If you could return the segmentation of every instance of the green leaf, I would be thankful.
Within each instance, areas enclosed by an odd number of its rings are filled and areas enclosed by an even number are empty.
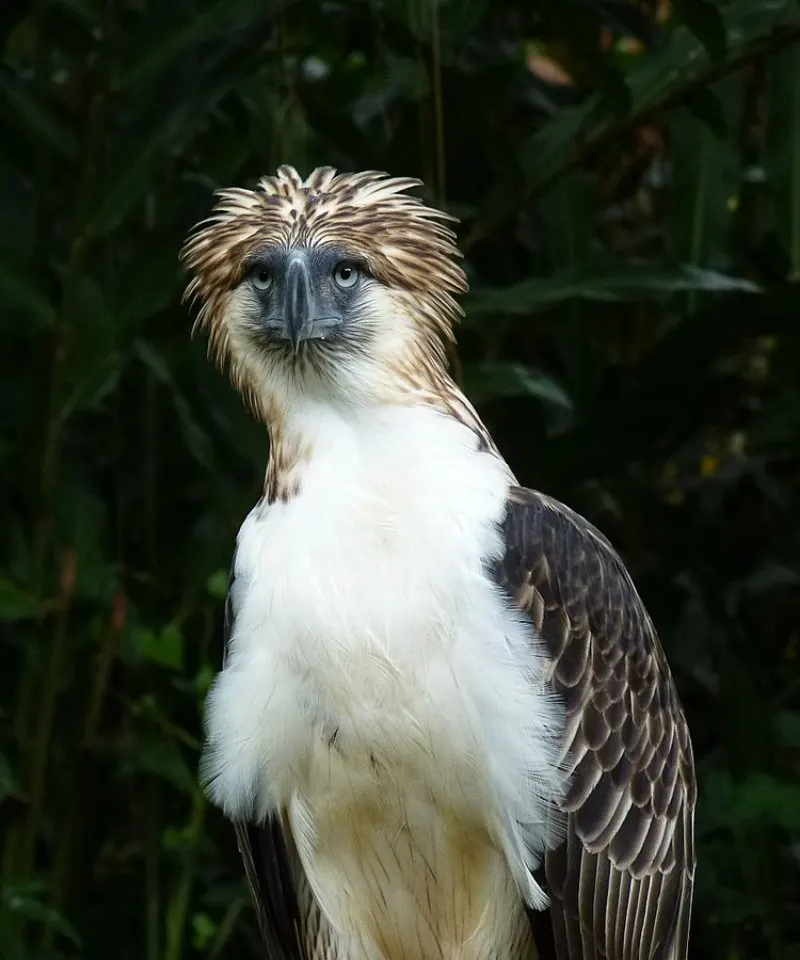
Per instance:
[[[390,0],[386,5],[387,13],[402,22],[415,38],[426,43],[431,43],[438,33],[450,46],[473,32],[489,8],[489,0]]]
[[[577,171],[559,182],[542,196],[537,205],[538,223],[542,237],[547,239],[542,244],[546,252],[549,264],[568,266],[572,269],[585,265],[591,258],[592,249],[597,240],[597,223],[598,209],[595,179],[583,171]]]
[[[0,621],[13,621],[35,619],[47,612],[50,605],[40,600],[28,593],[5,576],[0,572]]]
[[[691,92],[684,100],[685,105],[695,118],[707,124],[709,128],[721,141],[728,137],[729,129],[721,99],[711,90],[705,86]]]
[[[702,291],[718,293],[738,292],[759,293],[761,288],[750,281],[687,265],[672,268],[654,264],[623,264],[580,268],[564,271],[551,277],[529,280],[501,289],[477,289],[467,300],[467,311],[470,317],[486,313],[501,314],[526,314],[549,308],[556,304],[575,298],[602,301],[633,300],[687,291]]]
[[[211,597],[217,599],[223,599],[227,596],[229,576],[228,571],[224,569],[218,569],[211,574],[206,583],[206,588]]]
[[[147,629],[136,630],[133,637],[134,645],[139,657],[176,671],[183,669],[183,636],[177,627],[171,624],[164,627],[159,634]]]
[[[165,358],[146,341],[140,340],[135,343],[135,351],[144,364],[163,385],[167,387],[186,446],[197,462],[210,471],[213,467],[213,448],[209,435],[200,425],[186,397],[181,393]]]
[[[24,319],[33,321],[33,326],[24,328],[27,336],[39,329],[51,326],[55,318],[55,311],[51,303],[41,292],[41,278],[37,280],[26,267],[4,252],[0,251],[0,301],[7,310],[19,313]]]
[[[44,104],[36,97],[27,83],[16,77],[9,71],[0,71],[0,117],[6,113],[21,132],[32,140],[40,142],[62,159],[71,159],[77,154],[77,142],[74,132],[54,115],[49,106]]]
[[[176,17],[165,32],[161,24],[154,20],[149,22],[158,29],[153,34],[143,33],[140,49],[132,57],[133,62],[124,69],[119,82],[121,88],[133,86],[160,74],[190,51],[210,42],[220,44],[234,23],[237,30],[254,30],[258,21],[266,16],[266,9],[251,0],[223,0],[212,4],[191,18]],[[273,16],[279,14],[274,1],[271,12]]]
[[[792,833],[800,830],[800,786],[794,783],[784,783],[765,773],[756,773],[745,778],[737,787],[732,806],[731,815],[736,822],[743,824],[763,822],[779,826]]]
[[[467,395],[478,405],[487,401],[502,398],[526,396],[538,398],[549,404],[567,409],[572,409],[571,400],[563,387],[547,374],[514,362],[480,362],[466,366],[464,372],[464,385]]]
[[[705,48],[711,59],[718,62],[725,59],[727,52],[727,46],[725,25],[718,9],[711,0],[672,0],[672,5],[680,19],[691,32],[698,38]]]
[[[668,252],[673,260],[699,266],[724,265],[733,215],[738,203],[741,177],[739,157],[733,143],[714,132],[705,121],[699,120],[684,107],[673,110],[669,125],[671,175],[666,193],[666,216]],[[720,102],[720,109],[727,108],[732,118],[737,116],[741,108],[741,80],[730,77],[720,88],[720,95],[726,103]],[[694,312],[694,304],[691,298],[687,310]]]
[[[36,882],[21,882],[0,886],[0,904],[9,911],[37,924],[53,929],[80,948],[80,938],[73,926],[66,920],[60,912],[45,903],[46,889],[43,884]]]
[[[192,942],[194,949],[202,952],[206,952],[213,941],[217,931],[217,926],[207,913],[196,913],[191,917],[192,934]]]
[[[197,789],[196,778],[185,761],[177,743],[170,739],[148,735],[140,735],[137,741],[135,753],[128,761],[123,771],[127,774],[147,773],[177,787],[182,793],[192,795]]]

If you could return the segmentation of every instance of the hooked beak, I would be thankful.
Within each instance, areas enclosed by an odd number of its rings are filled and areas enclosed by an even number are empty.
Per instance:
[[[285,332],[296,354],[302,341],[313,339],[324,339],[343,322],[340,317],[323,317],[312,287],[311,276],[307,263],[302,257],[295,257],[290,262],[287,268],[284,307]]]

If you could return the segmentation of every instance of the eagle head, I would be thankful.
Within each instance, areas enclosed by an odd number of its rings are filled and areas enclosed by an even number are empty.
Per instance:
[[[291,166],[280,166],[276,175],[261,178],[255,190],[233,188],[220,191],[212,215],[193,230],[180,255],[191,275],[184,297],[202,304],[194,327],[208,330],[210,349],[230,371],[235,385],[267,420],[270,406],[288,399],[287,393],[300,388],[305,396],[321,393],[359,402],[395,402],[403,392],[412,394],[428,388],[446,368],[447,349],[460,309],[454,297],[468,288],[453,234],[445,222],[454,219],[405,192],[421,183],[413,178],[393,178],[381,172],[338,173],[331,167],[316,168],[304,181]]]

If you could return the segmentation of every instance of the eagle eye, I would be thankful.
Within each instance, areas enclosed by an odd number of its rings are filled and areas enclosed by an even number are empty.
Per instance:
[[[269,269],[263,266],[258,266],[251,272],[251,280],[254,287],[261,292],[266,292],[272,287],[273,279]]]
[[[341,261],[335,268],[333,274],[335,283],[342,289],[350,289],[357,283],[360,276],[360,272],[358,268],[354,263],[347,261]]]

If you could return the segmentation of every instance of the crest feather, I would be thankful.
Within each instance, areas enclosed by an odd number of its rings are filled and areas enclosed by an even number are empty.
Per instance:
[[[364,262],[370,273],[384,285],[410,294],[419,307],[418,318],[438,338],[451,340],[453,324],[462,312],[454,296],[467,290],[465,274],[456,261],[461,256],[448,223],[458,219],[427,205],[406,191],[422,186],[421,181],[407,177],[392,177],[381,171],[340,173],[330,166],[316,168],[304,181],[293,166],[281,165],[275,174],[260,178],[255,191],[236,187],[219,190],[212,214],[195,227],[179,255],[192,275],[183,299],[202,303],[194,328],[208,328],[216,345],[225,340],[223,328],[227,297],[243,278],[247,255],[262,247],[277,247],[337,245]]]

